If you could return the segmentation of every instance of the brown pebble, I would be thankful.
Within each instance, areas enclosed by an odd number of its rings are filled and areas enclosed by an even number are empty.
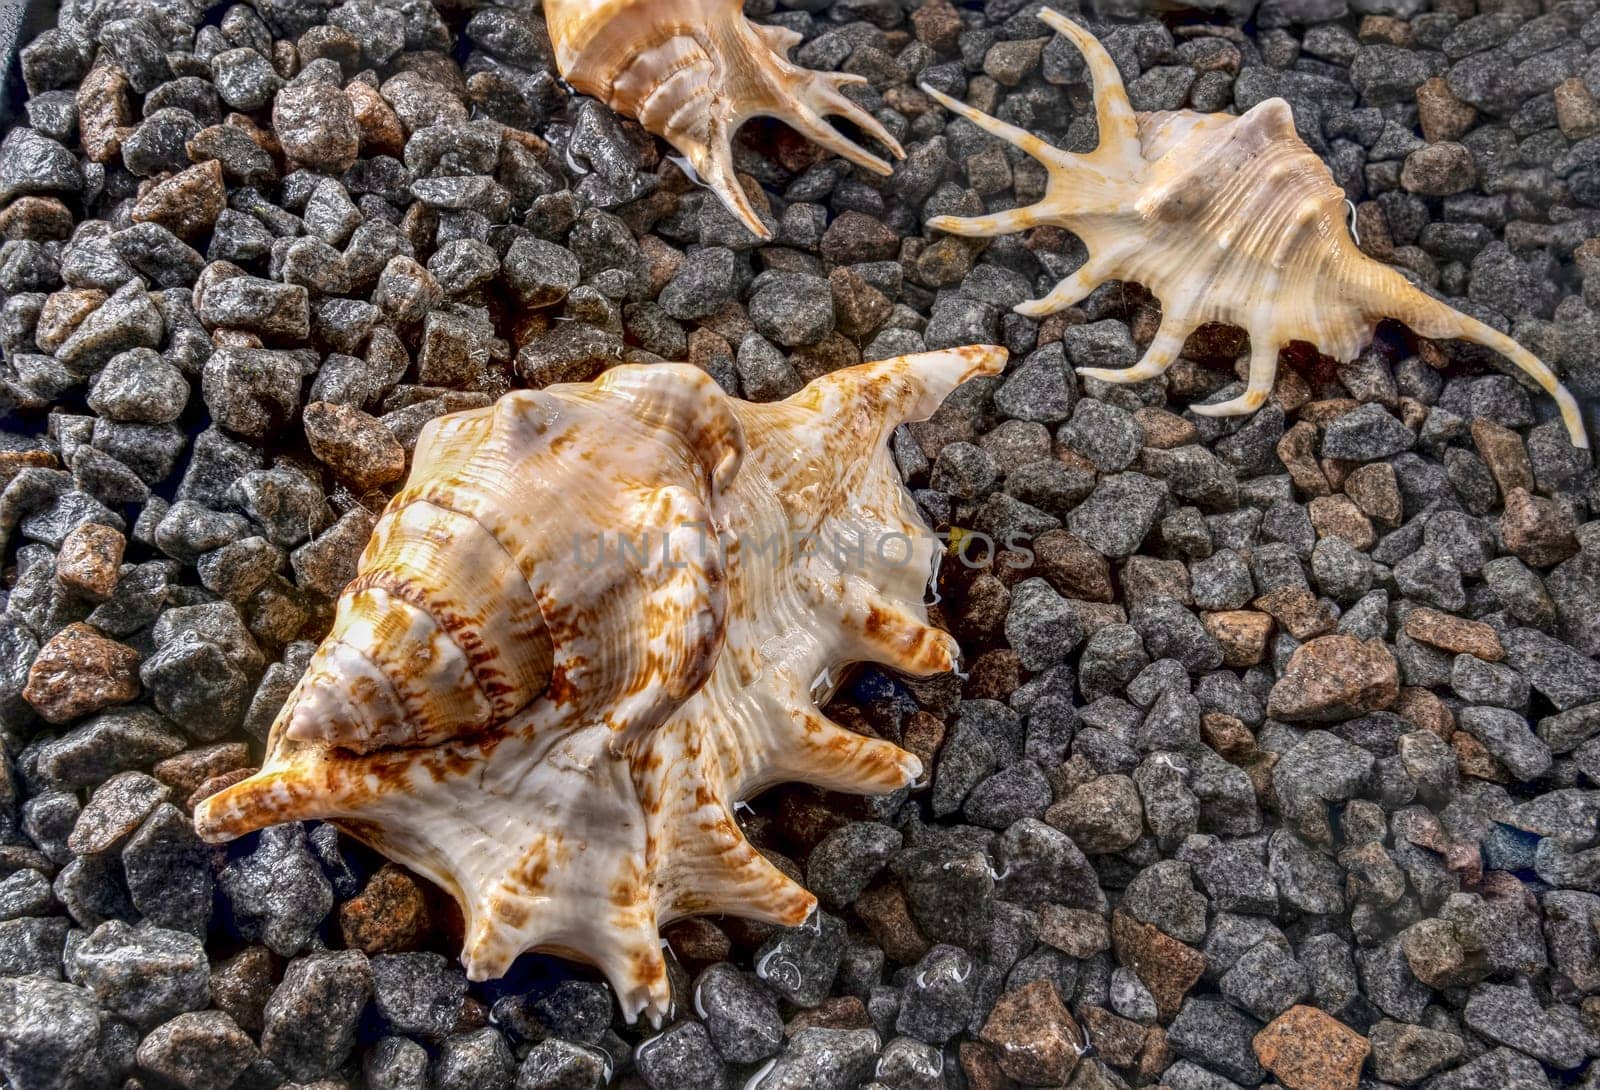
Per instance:
[[[1403,19],[1384,15],[1364,15],[1358,27],[1357,34],[1358,40],[1364,44],[1388,44],[1406,48],[1410,47],[1414,39],[1414,31],[1409,22]]]
[[[1375,543],[1375,532],[1371,521],[1353,500],[1343,493],[1313,498],[1308,505],[1310,519],[1319,538],[1337,537],[1363,553]]]
[[[1357,463],[1346,460],[1323,457],[1319,459],[1319,465],[1334,491],[1342,491],[1345,487],[1345,482],[1352,471],[1359,467]]]
[[[1044,817],[1047,823],[1068,834],[1081,850],[1090,854],[1108,854],[1123,851],[1136,843],[1143,832],[1142,803],[1135,784],[1129,777],[1121,775],[1105,775],[1095,777],[1073,789],[1046,810]]]
[[[130,134],[134,118],[127,77],[116,64],[102,63],[91,70],[78,87],[76,98],[81,146],[89,160],[100,163],[109,163],[119,158],[123,141]]]
[[[224,125],[240,129],[260,148],[276,159],[284,156],[282,146],[274,133],[268,128],[263,128],[249,115],[231,111],[223,120]]]
[[[926,954],[931,945],[911,916],[904,892],[897,883],[888,882],[868,889],[855,901],[854,910],[876,943],[890,959],[904,965],[913,965]]]
[[[1192,422],[1169,411],[1151,406],[1142,406],[1133,413],[1135,420],[1143,431],[1145,447],[1160,449],[1173,449],[1197,442],[1198,430]]]
[[[303,421],[307,441],[313,454],[356,488],[364,490],[392,482],[404,475],[406,466],[405,451],[393,434],[376,418],[350,405],[312,401],[304,410]]]
[[[1055,529],[1041,534],[1033,544],[1038,574],[1047,580],[1056,591],[1066,597],[1109,603],[1115,598],[1110,576],[1110,564],[1106,557],[1067,530]]]
[[[1104,1061],[1113,1067],[1126,1069],[1135,1065],[1145,1044],[1146,1027],[1097,1006],[1087,1005],[1080,1007],[1079,1012],[1088,1041]]]
[[[296,43],[296,50],[299,63],[303,66],[316,59],[326,58],[335,61],[345,73],[353,73],[359,69],[361,54],[360,40],[343,27],[328,25],[313,26],[300,35]]]
[[[1431,143],[1456,140],[1470,129],[1477,116],[1476,109],[1459,99],[1450,89],[1444,77],[1436,76],[1427,80],[1418,87],[1415,95],[1419,111],[1419,123],[1425,140]]]
[[[814,1008],[800,1010],[785,1023],[785,1033],[791,1037],[801,1030],[809,1028],[834,1029],[872,1029],[872,1022],[862,1001],[857,996],[831,996]]]
[[[983,699],[1006,700],[1027,678],[1027,672],[1022,664],[1020,655],[1014,649],[1004,648],[985,652],[972,662],[963,692],[965,699]]]
[[[0,237],[9,240],[28,240],[41,242],[64,240],[70,236],[73,226],[72,214],[63,202],[56,198],[36,195],[27,195],[18,198],[0,211]]]
[[[958,1045],[958,1060],[969,1090],[1015,1090],[1016,1084],[1000,1068],[992,1049],[977,1041],[965,1040]]]
[[[860,349],[854,342],[838,331],[833,331],[816,344],[796,347],[790,352],[790,361],[804,382],[809,382],[843,368],[858,365],[861,361]]]
[[[1115,604],[1073,600],[1071,604],[1084,631],[1085,638],[1092,637],[1095,632],[1108,625],[1127,623],[1127,615],[1122,606]]]
[[[1193,608],[1192,586],[1188,569],[1182,561],[1143,556],[1130,556],[1123,564],[1121,575],[1124,600],[1129,609],[1154,597],[1171,598],[1187,608]]]
[[[1408,613],[1404,626],[1406,632],[1411,638],[1428,645],[1457,654],[1470,654],[1486,661],[1497,662],[1505,658],[1505,652],[1494,628],[1486,623],[1452,616],[1428,607],[1419,607]]]
[[[673,954],[692,973],[717,962],[726,960],[731,953],[732,945],[727,935],[710,920],[703,917],[690,917],[667,924],[662,930],[662,935],[670,944]]]
[[[1396,475],[1392,466],[1383,462],[1369,463],[1351,471],[1343,482],[1343,490],[1366,515],[1383,527],[1397,527],[1404,513]]]
[[[1283,1013],[1255,1035],[1253,1047],[1258,1059],[1289,1090],[1355,1090],[1359,1082],[1362,1067],[1370,1048],[1367,1038],[1315,1007],[1297,1004]]]
[[[104,601],[112,596],[117,584],[126,541],[122,533],[114,528],[94,523],[84,523],[72,530],[63,541],[56,560],[56,577],[63,587],[93,601]]]
[[[1553,94],[1555,102],[1557,124],[1563,136],[1572,141],[1581,140],[1600,132],[1600,108],[1581,76],[1571,76],[1555,87]]]
[[[837,267],[830,271],[829,278],[838,330],[846,336],[859,339],[870,337],[889,317],[894,305],[885,294],[866,282],[859,274],[849,267]]]
[[[1509,783],[1511,778],[1507,770],[1483,745],[1480,741],[1466,730],[1457,730],[1450,737],[1449,741],[1455,753],[1461,775],[1495,783]]]
[[[957,48],[964,25],[959,12],[948,0],[930,0],[912,13],[911,20],[917,39],[936,53],[948,53]]]
[[[1187,993],[1202,976],[1206,960],[1200,952],[1172,938],[1152,925],[1142,923],[1119,909],[1113,913],[1111,931],[1113,948],[1119,963],[1133,971],[1156,1000],[1159,1017],[1167,1022],[1176,1015]]]
[[[1325,426],[1340,417],[1359,408],[1362,404],[1353,398],[1347,397],[1330,397],[1310,401],[1301,407],[1298,414],[1302,421],[1321,427]]]
[[[1317,437],[1317,426],[1303,419],[1286,431],[1276,444],[1276,454],[1287,470],[1294,485],[1303,493],[1312,497],[1327,496],[1332,489],[1316,459]]]
[[[945,736],[945,727],[942,719],[923,710],[918,710],[907,721],[901,743],[904,748],[919,758],[925,771],[931,769]]]
[[[1470,150],[1459,143],[1445,141],[1427,144],[1410,153],[1404,161],[1400,177],[1402,188],[1409,192],[1434,197],[1446,197],[1470,188],[1477,183],[1477,169]]]
[[[1449,707],[1436,695],[1429,690],[1415,687],[1406,687],[1401,689],[1393,709],[1396,713],[1419,728],[1430,731],[1445,740],[1449,740],[1455,729],[1454,717]]]
[[[397,113],[374,87],[360,80],[352,80],[344,89],[352,110],[354,120],[359,130],[361,153],[368,157],[384,155],[400,158],[404,153],[405,133]]]
[[[372,876],[359,894],[341,905],[339,911],[340,934],[346,947],[359,949],[370,955],[416,949],[426,937],[430,928],[430,919],[424,894],[414,878],[401,868],[387,862]]]
[[[836,266],[897,259],[900,251],[900,237],[894,229],[867,214],[848,209],[835,218],[825,231],[820,244],[822,257]]]
[[[141,690],[138,677],[139,653],[132,648],[108,638],[89,625],[79,622],[66,626],[41,647],[30,668],[23,696],[47,722],[58,724],[136,698]]]
[[[734,358],[735,352],[729,341],[708,329],[702,327],[691,331],[688,340],[687,362],[706,370],[731,364]]]
[[[319,83],[284,86],[276,96],[272,111],[272,124],[285,155],[295,162],[324,173],[339,174],[355,163],[360,150],[360,133],[350,101],[341,88]]]
[[[1203,741],[1227,761],[1236,762],[1248,760],[1256,755],[1257,749],[1255,737],[1244,722],[1233,716],[1220,712],[1212,711],[1204,714],[1201,723],[1201,732]]]
[[[1010,606],[1010,592],[1000,580],[988,572],[983,572],[973,577],[960,601],[956,616],[956,631],[962,638],[976,642],[984,642],[995,636],[1001,629]]]
[[[1150,1026],[1146,1028],[1145,1042],[1135,1067],[1135,1074],[1143,1085],[1155,1084],[1176,1058],[1173,1050],[1168,1042],[1167,1033],[1161,1026]]]
[[[1040,979],[1003,994],[996,1001],[979,1035],[980,1039],[994,1048],[1001,1069],[1010,1077],[1028,1085],[1040,1086],[1065,1084],[1079,1061],[1085,1035],[1061,1001],[1052,982]]]
[[[639,247],[644,259],[646,273],[652,294],[658,295],[678,273],[686,259],[683,253],[655,235],[646,233],[639,240]]]
[[[106,293],[97,289],[64,289],[47,295],[40,313],[34,336],[35,343],[42,352],[53,352],[68,340],[82,322],[109,298]]]
[[[1508,496],[1514,489],[1521,488],[1531,491],[1535,484],[1533,472],[1524,441],[1516,432],[1480,416],[1472,421],[1470,431],[1475,447],[1494,478],[1502,496]]]
[[[220,328],[212,331],[211,339],[215,348],[233,348],[256,349],[262,348],[264,343],[258,335],[249,331],[227,328]]]
[[[210,230],[226,205],[226,190],[221,163],[213,158],[186,169],[152,186],[137,199],[130,213],[132,221],[158,223],[182,238],[192,240]]]
[[[1398,696],[1399,682],[1396,663],[1381,639],[1375,638],[1364,643],[1351,636],[1336,634],[1313,639],[1294,650],[1285,672],[1273,686],[1268,697],[1268,714],[1285,722],[1321,722],[1340,721],[1390,707]]]
[[[1258,597],[1253,604],[1268,614],[1287,632],[1297,640],[1304,641],[1333,631],[1337,623],[1337,612],[1332,604],[1305,587],[1286,586],[1278,588]]]
[[[273,991],[274,963],[273,954],[264,946],[249,946],[215,967],[211,974],[211,998],[213,1006],[231,1017],[242,1028],[252,1033],[259,1033],[263,1024],[264,1009]]]
[[[1312,400],[1314,393],[1308,381],[1297,368],[1283,367],[1276,378],[1271,396],[1271,402],[1276,405],[1287,415],[1296,413],[1300,407]]]
[[[54,454],[48,450],[33,449],[29,450],[0,451],[0,492],[24,469],[32,467],[45,468],[56,468],[58,463]]]
[[[1365,201],[1357,204],[1354,228],[1358,238],[1358,247],[1364,253],[1378,260],[1387,262],[1393,259],[1395,247],[1387,220],[1381,206],[1375,201]]]
[[[1222,645],[1225,665],[1232,668],[1244,668],[1258,664],[1264,659],[1273,626],[1273,618],[1265,613],[1248,610],[1204,612],[1201,619],[1207,632]]]
[[[1531,494],[1526,488],[1516,488],[1506,495],[1503,514],[1499,522],[1501,536],[1506,548],[1531,567],[1549,567],[1569,558],[1579,551],[1573,516],[1567,509],[1551,499]]]

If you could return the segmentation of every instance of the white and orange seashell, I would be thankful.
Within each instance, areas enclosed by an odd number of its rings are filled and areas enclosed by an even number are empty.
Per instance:
[[[1399,273],[1361,253],[1348,231],[1346,198],[1327,167],[1297,136],[1289,104],[1268,98],[1240,116],[1189,111],[1135,113],[1114,62],[1091,32],[1047,8],[1038,16],[1079,48],[1093,80],[1099,143],[1094,152],[1072,154],[924,85],[936,101],[1039,160],[1049,172],[1046,194],[1031,206],[974,217],[935,216],[929,226],[962,236],[991,236],[1041,225],[1062,226],[1080,237],[1088,249],[1088,260],[1044,297],[1017,306],[1022,315],[1041,316],[1072,306],[1108,279],[1144,284],[1162,303],[1164,317],[1143,359],[1124,370],[1080,369],[1080,373],[1116,384],[1157,378],[1178,356],[1190,331],[1207,321],[1237,325],[1250,335],[1251,349],[1246,390],[1232,400],[1190,406],[1199,415],[1224,416],[1251,413],[1265,403],[1273,387],[1280,347],[1301,340],[1342,361],[1359,354],[1382,318],[1397,318],[1426,338],[1456,338],[1482,344],[1506,356],[1555,398],[1575,447],[1589,446],[1577,403],[1549,368],[1516,341],[1418,290]]]
[[[757,116],[777,117],[822,146],[878,174],[892,173],[889,164],[845,137],[826,120],[827,114],[845,117],[899,158],[904,154],[899,144],[877,119],[843,93],[842,87],[867,81],[862,76],[808,71],[784,59],[801,37],[785,27],[752,24],[743,14],[741,0],[545,0],[544,10],[559,72],[580,90],[637,119],[649,131],[665,138],[691,163],[697,175],[755,235],[771,237],[735,175],[731,140],[744,121]]]
[[[743,836],[730,807],[773,783],[797,779],[835,790],[882,794],[910,785],[922,772],[915,755],[835,725],[818,711],[813,685],[842,663],[870,660],[922,676],[954,668],[955,640],[928,624],[923,602],[938,540],[922,523],[886,448],[898,423],[928,416],[961,381],[1002,370],[1005,350],[977,345],[866,364],[821,377],[782,403],[751,404],[727,396],[697,367],[666,364],[616,367],[594,382],[511,393],[490,407],[440,418],[422,431],[409,480],[384,511],[325,640],[272,726],[261,771],[199,804],[195,827],[213,842],[293,819],[326,818],[454,894],[467,920],[462,959],[472,979],[496,978],[525,950],[548,950],[597,964],[614,985],[626,1017],[663,1018],[670,1002],[658,927],[687,914],[728,913],[794,926],[810,914],[816,899],[767,861]]]

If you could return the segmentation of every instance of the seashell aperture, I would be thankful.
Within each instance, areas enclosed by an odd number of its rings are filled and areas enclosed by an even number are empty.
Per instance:
[[[666,139],[689,160],[699,177],[756,236],[771,237],[735,176],[731,140],[743,122],[757,116],[777,117],[820,145],[878,174],[891,174],[890,165],[848,139],[825,119],[827,114],[845,117],[900,158],[905,154],[896,140],[872,115],[841,92],[846,85],[867,82],[863,76],[807,71],[784,59],[801,36],[785,27],[752,24],[743,14],[741,0],[545,0],[544,11],[559,70],[578,89],[635,118],[649,131]]]
[[[927,623],[924,595],[939,541],[923,524],[886,448],[897,424],[928,416],[961,381],[1002,370],[1005,350],[976,345],[865,364],[821,377],[784,402],[755,405],[726,396],[702,370],[684,365],[617,366],[594,382],[510,393],[491,407],[441,417],[422,430],[409,479],[385,510],[324,642],[272,726],[261,771],[198,805],[196,830],[216,842],[283,821],[326,818],[452,893],[467,920],[462,960],[473,980],[501,976],[521,952],[537,948],[597,964],[613,984],[626,1017],[664,1018],[670,1001],[658,927],[688,914],[729,913],[792,926],[809,916],[816,899],[766,860],[742,835],[730,807],[773,783],[799,779],[834,790],[884,794],[922,775],[916,756],[833,724],[818,711],[814,689],[842,662],[871,661],[923,676],[955,667],[956,641]]]
[[[1272,97],[1239,116],[1186,111],[1135,113],[1114,62],[1092,33],[1046,8],[1038,17],[1073,42],[1084,56],[1094,87],[1099,146],[1087,154],[1068,153],[923,84],[923,90],[949,109],[1038,159],[1048,171],[1047,193],[1034,205],[980,217],[933,217],[929,226],[963,236],[991,236],[1041,225],[1062,226],[1080,237],[1090,253],[1086,262],[1044,297],[1017,306],[1022,315],[1041,316],[1072,306],[1108,279],[1144,284],[1162,302],[1163,319],[1143,359],[1125,370],[1079,369],[1080,373],[1116,384],[1156,378],[1178,357],[1188,333],[1205,322],[1221,322],[1245,328],[1251,343],[1247,388],[1240,396],[1218,403],[1191,405],[1193,412],[1213,416],[1243,415],[1262,407],[1272,390],[1280,347],[1301,340],[1344,362],[1359,353],[1382,318],[1398,318],[1423,337],[1464,339],[1496,350],[1537,381],[1557,402],[1574,447],[1589,447],[1577,402],[1548,367],[1514,340],[1417,289],[1396,271],[1362,254],[1348,232],[1346,199],[1324,162],[1298,138],[1288,103]]]

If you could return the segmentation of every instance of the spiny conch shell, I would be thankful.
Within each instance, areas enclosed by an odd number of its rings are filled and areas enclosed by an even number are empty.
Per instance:
[[[1280,347],[1301,340],[1344,362],[1359,353],[1382,318],[1396,317],[1426,338],[1458,338],[1484,345],[1509,358],[1555,398],[1575,447],[1588,448],[1579,406],[1547,366],[1511,338],[1423,293],[1394,270],[1362,254],[1348,233],[1346,198],[1326,166],[1296,135],[1290,106],[1280,98],[1267,99],[1240,116],[1189,111],[1134,113],[1112,57],[1088,31],[1046,8],[1038,17],[1073,42],[1082,53],[1093,81],[1099,146],[1087,154],[1070,153],[924,85],[923,89],[943,105],[1036,158],[1048,169],[1047,193],[1034,205],[984,216],[932,218],[929,226],[963,236],[991,236],[1041,225],[1062,226],[1080,237],[1090,253],[1086,262],[1044,297],[1017,306],[1017,312],[1038,317],[1072,306],[1107,279],[1144,284],[1163,304],[1162,322],[1142,360],[1126,370],[1079,369],[1080,373],[1115,384],[1156,378],[1178,357],[1188,333],[1204,322],[1222,322],[1245,328],[1251,343],[1247,389],[1233,400],[1190,406],[1199,415],[1228,416],[1249,413],[1263,405],[1272,390]]]
[[[923,603],[938,540],[922,523],[886,448],[897,424],[926,417],[963,380],[1003,369],[1005,350],[976,345],[865,364],[821,377],[782,403],[752,404],[726,396],[702,370],[683,365],[616,366],[597,381],[508,394],[491,407],[444,416],[422,430],[409,480],[388,506],[339,604],[333,628],[274,722],[262,771],[200,803],[194,821],[204,838],[220,842],[278,822],[326,818],[454,894],[467,920],[462,958],[471,979],[496,978],[526,949],[546,950],[597,964],[612,982],[627,1018],[665,1016],[670,994],[657,928],[687,914],[728,913],[795,926],[816,902],[744,839],[729,807],[770,785],[793,778],[834,790],[884,794],[922,775],[916,756],[833,724],[818,711],[813,688],[843,662],[873,661],[921,676],[953,669],[959,649],[951,636],[928,625]]]
[[[544,11],[559,70],[576,88],[635,118],[649,131],[663,137],[690,161],[696,174],[751,231],[762,238],[771,237],[735,176],[731,140],[743,122],[758,115],[778,118],[830,151],[884,176],[892,173],[889,164],[855,144],[826,121],[825,114],[845,117],[900,158],[905,154],[896,140],[872,115],[841,92],[844,85],[866,82],[865,77],[805,70],[784,59],[801,35],[783,27],[752,24],[743,14],[741,0],[545,0]]]

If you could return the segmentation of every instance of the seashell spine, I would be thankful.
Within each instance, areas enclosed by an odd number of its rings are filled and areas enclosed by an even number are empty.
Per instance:
[[[1398,272],[1360,252],[1349,232],[1345,197],[1322,160],[1298,139],[1288,103],[1268,98],[1240,116],[1178,112],[1134,113],[1112,58],[1091,33],[1057,12],[1044,8],[1038,17],[1073,42],[1085,57],[1093,85],[1100,143],[1091,153],[1070,153],[924,85],[925,91],[949,109],[1042,162],[1049,173],[1046,194],[1032,206],[973,217],[935,216],[928,225],[954,234],[983,237],[1049,224],[1077,233],[1090,253],[1087,261],[1042,298],[1018,305],[1017,312],[1038,317],[1072,306],[1108,279],[1143,283],[1163,303],[1162,323],[1141,361],[1126,369],[1079,369],[1086,376],[1117,384],[1155,379],[1178,357],[1188,333],[1204,322],[1221,322],[1241,327],[1250,335],[1249,377],[1244,392],[1224,401],[1190,406],[1200,415],[1227,416],[1250,413],[1264,405],[1273,387],[1280,347],[1301,340],[1342,361],[1351,359],[1367,344],[1378,321],[1396,317],[1424,337],[1466,339],[1504,355],[1555,399],[1574,447],[1589,447],[1578,404],[1550,368],[1512,338],[1418,290]]]
[[[801,37],[785,27],[751,24],[738,0],[546,0],[544,9],[559,71],[578,89],[639,120],[647,130],[668,140],[688,161],[694,172],[751,231],[762,238],[772,237],[735,175],[731,142],[741,123],[755,116],[778,117],[815,142],[877,174],[889,175],[890,164],[845,137],[825,119],[827,114],[845,117],[899,158],[904,156],[899,144],[877,119],[843,93],[842,87],[866,82],[863,77],[805,70],[784,59]]]

